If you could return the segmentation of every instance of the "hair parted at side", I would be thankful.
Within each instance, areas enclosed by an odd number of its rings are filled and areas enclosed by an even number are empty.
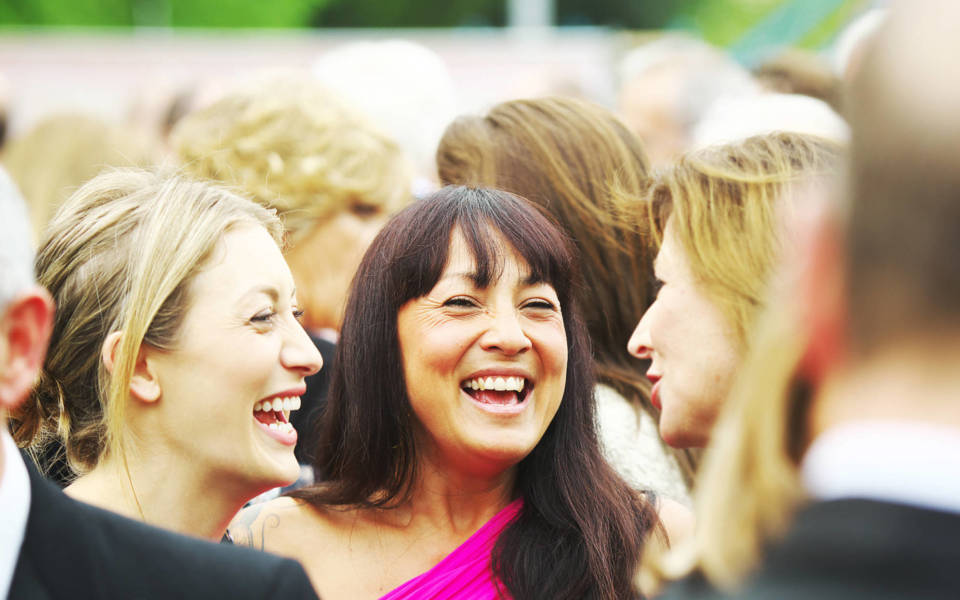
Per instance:
[[[782,239],[777,224],[787,208],[784,201],[791,186],[821,176],[828,176],[839,171],[842,148],[839,144],[811,135],[780,132],[750,137],[741,141],[710,147],[687,154],[673,167],[658,175],[648,194],[648,206],[656,235],[662,236],[668,217],[674,216],[672,229],[681,245],[694,277],[708,296],[720,309],[742,350],[763,301],[771,273],[781,251]]]
[[[580,281],[577,264],[566,236],[531,204],[507,192],[471,187],[447,187],[397,213],[371,244],[355,277],[347,306],[327,407],[320,424],[322,431],[315,466],[326,481],[292,495],[317,505],[388,508],[405,502],[417,477],[418,455],[414,433],[416,421],[406,392],[397,327],[397,314],[402,305],[431,291],[446,264],[452,230],[459,229],[473,252],[481,286],[499,278],[504,248],[498,245],[501,237],[525,260],[533,278],[553,285],[561,305],[568,346],[567,376],[563,399],[555,417],[537,446],[518,466],[516,494],[525,501],[521,515],[503,532],[494,551],[494,569],[514,598],[633,598],[632,580],[645,536],[659,524],[653,507],[624,483],[604,461],[595,432],[592,365],[589,337],[579,315],[575,290]]]
[[[237,225],[248,224],[264,227],[279,244],[283,229],[274,213],[224,188],[182,176],[137,169],[124,169],[102,172],[75,192],[48,223],[36,261],[37,281],[49,290],[58,306],[51,342],[39,381],[30,399],[13,417],[13,435],[20,446],[29,446],[37,457],[52,439],[62,439],[71,468],[80,474],[93,468],[106,453],[122,453],[125,408],[129,398],[129,386],[141,344],[167,350],[176,348],[178,332],[190,302],[190,284],[226,232]],[[108,334],[122,331],[111,374],[101,359],[101,348]]]

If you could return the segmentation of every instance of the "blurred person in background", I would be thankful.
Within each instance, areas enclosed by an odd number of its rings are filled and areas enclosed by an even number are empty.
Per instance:
[[[76,113],[67,113],[46,117],[26,132],[11,139],[2,156],[3,163],[20,188],[28,203],[38,239],[46,224],[62,203],[80,186],[107,167],[150,167],[157,157],[155,141],[92,116]]]
[[[784,94],[797,94],[812,97],[827,103],[833,110],[839,112],[841,108],[840,95],[840,79],[834,72],[829,62],[813,52],[796,48],[785,48],[752,69],[752,74],[764,90]]]
[[[652,241],[639,230],[636,207],[648,184],[648,165],[641,141],[609,112],[590,102],[561,98],[508,101],[495,106],[482,116],[461,116],[448,126],[436,153],[441,183],[491,186],[520,195],[535,204],[556,221],[573,240],[579,252],[585,283],[578,294],[593,347],[597,377],[598,429],[605,453],[613,466],[637,489],[650,489],[686,503],[695,470],[695,457],[685,451],[673,451],[664,445],[657,431],[657,412],[650,403],[650,385],[641,365],[622,351],[633,328],[651,302]]]
[[[437,188],[435,156],[437,144],[445,127],[456,114],[456,98],[453,80],[442,58],[426,46],[407,40],[382,40],[345,44],[321,55],[313,64],[313,73],[322,84],[342,96],[348,103],[399,144],[410,159],[414,168],[413,194],[422,198]]]
[[[650,363],[646,376],[653,382],[652,402],[661,412],[659,427],[662,438],[673,447],[702,447],[708,444],[714,424],[750,344],[755,321],[764,304],[767,287],[783,248],[783,238],[777,224],[793,186],[839,168],[840,146],[819,137],[782,133],[754,137],[729,145],[712,147],[686,155],[676,166],[657,176],[648,197],[654,228],[662,241],[653,267],[658,290],[656,298],[638,323],[628,344],[629,353]]]
[[[300,473],[293,451],[298,435],[288,421],[305,389],[304,378],[319,370],[322,359],[295,316],[299,312],[293,280],[279,249],[282,227],[274,214],[255,203],[211,184],[139,170],[119,170],[100,174],[78,190],[60,209],[48,226],[37,260],[37,278],[51,293],[58,307],[49,349],[35,391],[13,414],[13,439],[42,456],[45,443],[58,438],[77,477],[64,491],[73,498],[161,527],[197,537],[219,541],[232,517],[248,500],[269,489],[294,482]]]
[[[828,599],[954,599],[960,594],[960,479],[960,376],[960,269],[956,260],[960,226],[960,120],[955,109],[960,99],[960,80],[933,66],[960,52],[960,4],[947,0],[897,3],[867,48],[847,95],[852,131],[851,153],[842,203],[811,214],[780,306],[764,328],[762,344],[738,385],[705,466],[697,543],[674,555],[676,572],[694,575],[668,589],[663,598]]]
[[[287,73],[266,76],[223,95],[219,100],[183,118],[174,130],[172,143],[186,172],[235,186],[266,207],[276,209],[287,230],[284,255],[291,268],[304,314],[302,322],[330,367],[335,357],[334,345],[341,323],[348,287],[367,246],[389,216],[412,199],[409,164],[397,144],[373,127],[362,115],[349,108],[338,95],[312,80],[308,73]],[[303,436],[296,453],[302,465],[310,462],[309,450],[317,446],[313,424],[322,407],[329,382],[326,369],[309,381],[302,412],[293,419]]]
[[[389,222],[368,250],[351,289],[317,461],[327,480],[281,499],[246,508],[230,526],[237,542],[299,558],[326,600],[369,598],[399,599],[598,598],[635,598],[632,580],[642,546],[682,536],[689,512],[665,498],[632,490],[604,460],[594,426],[594,399],[589,337],[581,320],[574,291],[579,275],[574,249],[561,231],[524,199],[499,190],[450,186],[410,206]]]
[[[48,292],[34,283],[30,227],[23,202],[9,177],[0,169],[0,510],[4,513],[0,525],[0,597],[61,600],[84,598],[106,600],[114,598],[297,598],[307,600],[316,597],[301,567],[288,560],[175,535],[71,499],[39,475],[29,461],[23,461],[8,431],[8,414],[21,412],[42,367],[47,344],[54,326],[54,306]]]
[[[748,71],[718,49],[693,38],[669,34],[634,49],[623,57],[619,65],[619,84],[618,111],[629,128],[640,137],[655,169],[670,166],[685,152],[689,150],[693,128],[714,102],[721,98],[756,94],[761,90]]]
[[[746,97],[720,99],[705,112],[693,131],[690,146],[691,151],[715,145],[737,142],[753,136],[782,132],[796,133],[817,136],[843,145],[849,141],[849,126],[827,103],[815,98],[797,94],[765,93]]]

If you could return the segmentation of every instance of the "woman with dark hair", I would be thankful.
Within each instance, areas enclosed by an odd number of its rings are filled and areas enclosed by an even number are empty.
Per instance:
[[[575,304],[578,269],[566,237],[532,206],[510,193],[450,186],[402,211],[387,224],[368,249],[353,284],[347,307],[315,467],[327,477],[323,483],[243,512],[230,528],[236,541],[300,559],[323,598],[634,598],[633,579],[646,537],[654,530],[664,533],[652,498],[634,492],[604,461],[595,432],[592,366],[589,338]],[[678,508],[661,499],[668,514]]]
[[[659,413],[650,402],[651,383],[643,376],[646,365],[639,364],[623,350],[636,323],[655,298],[652,282],[653,243],[639,225],[636,211],[650,181],[648,162],[642,142],[607,110],[596,104],[570,98],[552,97],[501,102],[482,115],[463,115],[448,126],[437,148],[437,171],[443,184],[484,185],[516,193],[540,207],[570,236],[579,252],[584,282],[576,294],[593,347],[599,434],[604,454],[613,467],[635,488],[653,491],[681,501],[688,501],[696,467],[697,453],[667,446],[658,434]]]

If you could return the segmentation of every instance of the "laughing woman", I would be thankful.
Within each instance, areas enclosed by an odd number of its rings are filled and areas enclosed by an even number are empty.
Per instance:
[[[42,456],[44,445],[59,437],[77,477],[65,490],[72,497],[173,531],[219,540],[230,520],[245,502],[265,490],[292,482],[300,472],[293,451],[297,436],[288,421],[289,410],[297,409],[305,378],[320,369],[321,358],[299,323],[293,281],[278,245],[282,227],[273,213],[230,192],[208,184],[136,170],[103,173],[76,191],[49,224],[37,260],[38,281],[49,289],[58,305],[53,337],[40,380],[24,410],[15,415],[14,438]]]
[[[448,187],[406,209],[388,223],[371,245],[355,278],[347,308],[331,390],[316,467],[329,476],[323,484],[242,512],[231,526],[236,541],[300,559],[321,595],[329,600],[368,598],[578,599],[635,597],[631,582],[644,542],[656,531],[662,533],[656,499],[636,493],[604,461],[595,431],[589,339],[575,305],[577,267],[565,236],[529,204],[515,196],[494,190]]]

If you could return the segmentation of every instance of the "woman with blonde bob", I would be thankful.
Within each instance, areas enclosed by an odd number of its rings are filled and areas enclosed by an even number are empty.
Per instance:
[[[306,377],[321,368],[320,356],[297,320],[299,312],[292,277],[280,253],[281,225],[273,213],[225,189],[181,177],[138,170],[120,170],[97,175],[72,196],[49,223],[37,259],[38,281],[52,293],[58,307],[51,343],[39,382],[29,402],[14,416],[14,438],[40,455],[47,444],[59,438],[77,478],[65,490],[72,497],[173,531],[219,540],[231,518],[252,496],[296,480],[299,470],[293,452],[297,432],[289,425],[289,412],[298,408]]]
[[[641,141],[608,111],[593,103],[557,97],[504,102],[493,107],[484,116],[462,115],[447,128],[436,153],[442,183],[486,185],[508,190],[532,201],[555,219],[575,242],[582,261],[585,283],[578,292],[593,346],[598,382],[596,389],[599,431],[607,459],[634,487],[653,490],[679,500],[686,500],[695,468],[695,457],[689,451],[666,448],[657,432],[657,412],[650,403],[650,384],[643,376],[643,366],[622,352],[632,329],[653,298],[650,280],[652,241],[641,231],[636,218],[637,200],[649,185],[648,161]]]
[[[834,171],[839,165],[840,146],[820,138],[801,134],[774,133],[687,154],[676,166],[659,175],[648,196],[653,223],[662,243],[653,268],[660,287],[657,298],[639,322],[627,347],[631,355],[652,361],[646,375],[653,382],[652,402],[661,409],[660,432],[665,442],[676,447],[702,447],[708,443],[715,420],[749,346],[756,318],[763,306],[768,283],[782,250],[782,230],[778,225],[779,219],[790,219],[790,205],[784,200],[797,185],[809,178]]]

